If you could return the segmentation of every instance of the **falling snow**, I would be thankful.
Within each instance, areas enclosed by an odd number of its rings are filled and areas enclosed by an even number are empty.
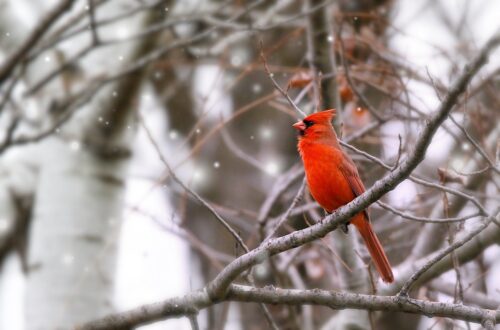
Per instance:
[[[150,253],[136,248],[137,243],[146,245],[151,244],[150,251],[158,251],[159,257],[155,259],[151,258],[153,264],[150,268],[144,267],[144,260],[140,259],[133,259],[130,262],[130,253],[125,253],[127,260],[131,265],[131,269],[139,272],[143,270],[145,274],[126,271],[122,271],[124,277],[136,278],[140,279],[140,285],[149,284],[151,281],[152,292],[157,293],[164,289],[170,295],[174,295],[175,291],[180,289],[185,290],[189,290],[191,278],[189,275],[189,280],[188,282],[187,270],[180,267],[172,266],[172,262],[178,262],[182,265],[186,266],[191,262],[188,252],[182,253],[179,252],[183,246],[179,244],[180,248],[172,248],[170,245],[178,238],[168,236],[166,240],[164,235],[168,235],[169,234],[159,230],[153,224],[151,230],[146,236],[142,233],[139,234],[136,228],[131,226],[139,225],[140,226],[147,226],[149,221],[135,221],[129,213],[125,220],[132,219],[131,224],[126,224],[132,227],[132,234],[121,242],[120,243],[120,248],[129,246],[133,246],[133,251],[140,250],[141,256],[148,255]],[[203,105],[204,109],[216,109],[229,108],[228,112],[232,111],[232,106],[231,101],[226,101],[231,99],[231,94],[226,95],[225,92],[220,92],[221,88],[213,88],[212,84],[222,84],[225,82],[229,85],[235,81],[234,77],[227,75],[223,75],[216,81],[210,81],[209,83],[204,79],[199,79],[197,84],[209,86],[206,93],[205,92],[201,98],[205,104]],[[213,160],[208,160],[204,168],[197,165],[193,169],[194,164],[186,165],[190,170],[185,177],[187,183],[191,178],[191,181],[195,187],[202,183],[205,183],[211,179],[210,175],[217,173],[221,174],[232,166],[223,159],[220,161],[226,162],[224,168],[217,172],[220,168],[222,164],[218,161]],[[94,266],[85,266],[80,254],[75,249],[75,254],[70,253],[63,250],[55,254],[58,262],[68,267],[72,265],[77,270],[86,274],[95,271]],[[252,148],[263,145],[269,146],[272,143],[262,143],[263,140],[271,140],[279,135],[279,131],[273,130],[271,123],[270,126],[255,126],[251,132],[256,135],[250,135],[249,139],[253,140],[257,139],[258,142],[253,143]],[[285,158],[279,158],[278,152],[273,154],[274,159],[264,158],[261,164],[261,174],[265,174],[273,176],[278,175],[281,171],[285,172]],[[164,126],[153,127],[155,136],[162,137],[164,143],[172,145],[179,145],[182,143],[171,143],[167,141],[164,141],[166,137],[171,140],[176,140],[183,138],[177,130],[169,130],[169,128],[165,127],[167,120],[162,121],[158,119]],[[141,109],[139,109],[142,113],[147,108],[148,112],[161,112],[156,110],[162,106],[157,104],[157,98],[152,96],[149,94],[144,94],[140,105]],[[111,40],[115,37],[122,40],[129,38],[134,32],[132,24],[131,26],[123,26],[110,29],[109,35]],[[230,64],[235,67],[240,67],[246,63],[250,63],[252,59],[249,59],[244,52],[236,52],[234,53],[230,53],[229,60]],[[130,53],[121,49],[109,55],[109,59],[116,66],[122,63],[126,65],[124,61],[129,61],[131,58]],[[451,168],[462,170],[471,160],[467,157],[462,157],[454,156],[446,160]],[[167,204],[164,193],[162,190],[158,200],[154,200],[150,208],[155,211],[159,209],[161,214],[169,214],[165,211],[171,206]],[[76,139],[72,140],[70,136],[63,136],[67,139],[64,143],[64,147],[72,152],[76,152],[86,147],[86,144]],[[138,287],[127,285],[117,291],[126,296],[124,297],[132,301],[135,297],[132,299],[128,298],[127,294],[132,296],[138,292],[141,294],[147,294],[148,290],[142,287]],[[254,269],[256,277],[263,278],[269,275],[272,269],[270,269],[268,264],[264,263],[255,266]],[[39,57],[40,62],[49,62],[53,65],[57,64],[58,61],[56,56],[52,61],[51,56],[54,56],[53,52],[48,51]],[[0,218],[0,234],[11,229],[12,223],[10,219]],[[131,194],[130,202],[135,201],[135,198],[139,199],[142,194],[137,193],[136,189],[132,189],[127,186],[127,194]],[[254,83],[251,87],[250,91],[255,94],[261,93],[263,89],[262,85],[258,83]],[[469,143],[464,143],[458,146],[463,150],[462,154],[466,154],[466,151],[474,150],[474,145]],[[122,222],[120,218],[109,218],[106,225],[113,226],[117,225],[122,226]],[[407,203],[413,202],[413,196],[415,196],[417,192],[411,194],[407,193],[397,193],[401,196],[411,195],[412,198],[408,197],[399,207],[403,208],[406,202]],[[221,33],[214,31],[210,33],[210,37],[214,39],[223,37],[227,32]],[[164,73],[159,70],[153,73],[153,79],[158,80],[163,77]],[[96,121],[100,122],[95,126],[108,125],[110,124],[102,117],[98,117]],[[158,9],[159,13],[164,16],[168,16],[168,14],[164,14],[164,12],[169,12],[169,7],[162,8],[161,5]],[[302,40],[295,42],[290,42],[290,46],[298,45],[299,51],[303,44]],[[248,133],[242,133],[241,138],[246,139],[246,144],[248,145],[252,144],[248,139]],[[277,70],[276,69],[277,75],[281,80],[288,75]],[[333,43],[335,40],[333,35],[327,35],[326,39],[329,43]],[[90,7],[82,4],[79,10],[89,11]],[[420,52],[409,52],[409,56],[413,53],[417,53],[423,60],[428,60],[426,56],[422,56]],[[152,275],[158,275],[159,280],[151,280],[147,277]],[[219,77],[215,74],[211,75],[204,72],[202,77]],[[169,252],[174,251],[171,258],[164,255],[165,251]],[[213,111],[209,114],[215,116],[213,117],[219,119],[219,113],[214,114],[217,111]],[[159,267],[166,267],[164,274],[156,269]],[[11,38],[11,33],[6,31],[3,35],[7,38]],[[117,97],[118,95],[117,91],[112,91],[111,93],[112,97]],[[355,108],[356,113],[364,111],[365,109],[359,108]],[[198,128],[194,130],[196,134],[201,134],[201,129]],[[132,182],[138,178],[127,178],[127,182]],[[3,328],[2,317],[0,313],[0,328]],[[139,126],[134,126],[126,125],[127,129],[136,128]],[[407,49],[400,47],[394,47],[398,50],[406,51]],[[409,188],[403,187],[405,182],[397,187],[409,190]],[[162,184],[161,186],[165,191],[168,188],[166,184]],[[200,88],[194,85],[193,90],[197,92]],[[186,152],[179,147],[176,152]],[[155,177],[150,173],[148,173],[148,179]],[[169,260],[168,264],[160,261],[167,259]],[[14,39],[17,39],[18,30],[16,30]],[[152,158],[156,162],[158,162],[155,154]],[[172,8],[172,14],[177,13],[177,11]],[[274,73],[270,73],[269,77],[275,77]],[[151,239],[154,235],[158,235],[157,239]],[[215,66],[214,71],[218,72],[219,68]],[[55,129],[56,134],[60,132],[59,128]],[[151,198],[148,195],[148,199],[144,203],[149,202]],[[419,45],[413,46],[419,51]],[[96,117],[90,117],[91,120],[96,120],[97,115]],[[258,154],[258,157],[266,157],[262,154]],[[177,271],[172,273],[170,269],[176,269]],[[127,299],[118,299],[121,303]],[[202,126],[206,128],[209,133],[209,126]],[[394,150],[394,143],[389,145]],[[2,309],[8,310],[9,309],[2,305]],[[380,12],[387,10],[381,7]],[[107,40],[107,36],[103,35],[103,39]],[[145,185],[149,188],[150,181]],[[142,176],[139,181],[145,181]],[[253,95],[254,99],[258,97],[258,95]],[[148,301],[152,300],[149,296],[147,300]],[[106,95],[109,97],[109,89]],[[106,216],[102,219],[106,222]],[[130,286],[135,290],[129,290]],[[352,18],[357,21],[358,17]],[[394,200],[403,199],[399,197]],[[43,56],[48,53],[50,56]],[[211,168],[210,165],[211,161],[213,162]],[[175,261],[176,258],[182,261]],[[325,40],[325,36],[323,34],[323,40]],[[165,292],[160,293],[165,296]],[[187,23],[184,25],[188,25],[192,23]],[[398,26],[403,26],[403,24],[399,24]],[[124,55],[118,55],[123,52]],[[436,33],[436,35],[440,35],[440,33]],[[234,52],[232,48],[230,52]],[[260,66],[258,70],[262,70]],[[76,154],[72,156],[80,156]],[[210,155],[206,157],[210,159]],[[178,275],[178,279],[174,277]],[[300,40],[298,37],[296,40]],[[215,45],[215,39],[213,43]],[[165,246],[161,244],[166,244]]]
[[[116,219],[112,217],[108,219],[108,225],[111,227],[115,226],[118,223]]]
[[[453,169],[458,170],[462,170],[465,165],[465,161],[462,157],[456,156],[457,157],[453,157],[450,164]]]
[[[269,140],[273,135],[273,131],[268,127],[262,127],[260,130],[260,134],[261,138],[265,140]]]
[[[266,265],[262,264],[261,264],[254,267],[255,275],[259,278],[266,278],[268,275],[268,268]]]
[[[177,131],[174,130],[170,131],[169,136],[169,137],[171,140],[175,140],[177,139],[179,135]]]
[[[240,66],[242,64],[242,60],[238,55],[237,57],[236,55],[231,57],[231,64],[236,67]]]
[[[73,255],[69,253],[64,253],[61,259],[61,260],[63,264],[68,266],[73,264],[74,262],[74,257]]]
[[[81,149],[81,145],[79,141],[75,140],[74,140],[69,143],[70,150],[75,151],[79,151]]]
[[[0,233],[6,232],[9,228],[10,227],[9,222],[7,219],[1,218],[0,219]]]
[[[125,39],[130,36],[130,34],[129,30],[125,27],[124,28],[123,26],[117,29],[116,30],[116,37],[119,39]]]
[[[196,183],[201,183],[203,182],[205,178],[205,174],[203,170],[199,168],[193,172],[193,181]]]
[[[265,166],[265,169],[266,173],[271,174],[269,175],[274,175],[278,174],[279,170],[279,167],[277,163],[273,161],[269,161]]]

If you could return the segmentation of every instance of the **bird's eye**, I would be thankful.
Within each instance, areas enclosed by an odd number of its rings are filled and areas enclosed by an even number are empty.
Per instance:
[[[306,128],[307,128],[313,125],[314,123],[313,121],[309,120],[303,120],[304,125],[305,123]]]

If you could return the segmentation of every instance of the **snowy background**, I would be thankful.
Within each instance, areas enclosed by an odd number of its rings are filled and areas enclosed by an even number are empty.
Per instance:
[[[120,227],[102,244],[95,260],[117,247],[115,274],[112,279],[114,295],[112,303],[118,311],[180,295],[203,286],[202,264],[183,234],[182,190],[171,182],[160,182],[166,171],[142,126],[132,120],[128,131],[132,132],[128,141],[132,154],[124,179],[123,206],[116,217],[106,219],[108,225]],[[273,181],[288,170],[299,159],[293,154],[295,142],[292,131],[286,131],[292,122],[276,110],[272,120],[249,115],[242,120],[255,120],[244,128],[228,130],[235,141],[254,158],[258,166],[242,164],[238,157],[221,157],[215,146],[223,141],[216,137],[203,144],[195,157],[190,157],[194,143],[187,143],[186,134],[174,126],[165,99],[184,98],[175,90],[159,92],[152,81],[164,79],[160,60],[148,73],[153,79],[146,79],[140,87],[134,104],[171,165],[183,181],[222,208],[227,207],[229,212],[245,205],[241,198],[254,193],[248,190],[264,191],[270,188]],[[424,113],[430,113],[438,107],[441,97],[428,82],[429,76],[447,87],[456,76],[457,72],[499,28],[500,2],[493,0],[471,1],[417,1],[399,0],[388,5],[390,25],[386,28],[384,38],[388,54],[424,77],[426,81],[403,76],[407,101]],[[273,91],[260,65],[255,71],[260,77],[253,82],[245,82],[249,88],[235,100],[234,91],[229,89],[247,65],[258,60],[258,45],[252,32],[234,32],[241,41],[230,43],[219,53],[205,44],[192,49],[193,54],[206,48],[216,52],[215,56],[172,55],[166,63],[178,71],[175,79],[188,81],[195,115],[203,119],[199,129],[192,129],[193,141],[199,141],[224,119],[228,119],[244,100],[252,101]],[[36,194],[37,189],[33,184],[43,162],[58,162],[58,155],[65,153],[81,153],[87,146],[72,129],[88,124],[89,113],[98,126],[104,121],[89,108],[104,106],[98,101],[88,105],[60,130],[63,151],[47,161],[49,143],[43,142],[10,148],[0,156],[3,180],[17,189]],[[90,38],[87,33],[69,39],[44,52],[34,60],[13,92],[17,107],[22,108],[24,118],[32,122],[19,127],[20,132],[31,132],[50,124],[45,121],[51,100],[61,95],[61,82],[55,80],[43,87],[42,92],[27,97],[25,93],[43,76],[57,67],[61,56],[67,59],[75,55]],[[29,33],[57,1],[0,0],[0,64]],[[0,329],[26,330],[25,303],[28,289],[20,255],[13,250],[3,261],[0,274]],[[118,70],[132,60],[134,43],[128,41],[99,49],[78,61],[72,91],[85,86],[88,78]],[[477,170],[467,154],[472,148],[469,143],[463,141],[462,152],[454,152],[454,139],[443,129],[436,134],[425,161],[424,168],[444,167],[461,172]],[[407,123],[401,120],[392,120],[380,127],[380,158],[388,160],[395,158],[398,152],[398,135],[415,137],[421,123]],[[484,275],[485,291],[500,297],[500,248],[495,244],[484,251],[481,263],[488,270]],[[401,210],[414,210],[415,201],[424,198],[426,193],[412,181],[405,181],[389,194],[386,202]],[[102,40],[126,39],[140,31],[143,18],[140,13],[98,29]],[[215,1],[177,1],[157,9],[169,14],[169,19],[197,14],[216,7]],[[59,251],[61,271],[72,268],[83,277],[95,268],[94,262],[82,261],[71,251]],[[140,5],[140,1],[109,1],[95,11],[97,19],[111,17]],[[233,179],[241,175],[245,182],[221,198],[211,195],[225,173]],[[180,318],[145,326],[142,329],[191,329],[188,319]],[[199,27],[192,23],[178,26],[164,40],[171,43],[171,38],[194,35]],[[232,305],[225,329],[243,329],[239,321],[242,310]],[[474,82],[486,77],[500,65],[498,50]],[[88,9],[87,1],[77,1],[67,17]],[[10,222],[2,210],[0,230],[7,232]],[[498,185],[490,184],[482,190],[498,197]],[[435,320],[425,318],[418,329],[427,329],[435,324]],[[208,234],[217,225],[207,216],[205,228]],[[484,200],[489,210],[499,203],[498,198]],[[449,282],[455,281],[455,273],[453,269],[442,276]],[[278,17],[286,17],[301,5],[292,5]],[[499,109],[490,109],[493,121],[500,121]],[[452,302],[454,298],[440,293],[435,299]],[[269,59],[275,66],[272,70],[279,70],[279,55]],[[115,86],[108,86],[102,94],[113,95]],[[464,207],[457,216],[468,214],[472,208]],[[291,75],[277,75],[284,84]],[[244,210],[254,212],[251,208],[256,202],[252,200]],[[206,313],[200,319],[202,328],[206,326]],[[477,219],[466,223],[465,228],[472,226]],[[470,278],[465,280],[464,287],[472,283]],[[276,126],[276,118],[284,119]],[[160,88],[169,89],[168,82]]]

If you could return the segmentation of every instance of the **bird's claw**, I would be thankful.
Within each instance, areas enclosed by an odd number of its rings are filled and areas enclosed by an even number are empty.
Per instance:
[[[340,228],[344,234],[348,234],[348,223],[344,223],[340,225]]]
[[[401,291],[397,293],[396,296],[398,299],[399,300],[408,300],[409,296],[407,292],[405,291]]]
[[[414,306],[424,314],[425,316],[432,317],[432,315],[424,311],[421,306],[410,299],[410,297],[407,291],[401,291],[397,293],[395,297],[397,303],[401,305],[406,304],[410,304]]]

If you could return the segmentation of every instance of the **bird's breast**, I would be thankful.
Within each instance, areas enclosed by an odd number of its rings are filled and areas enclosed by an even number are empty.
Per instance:
[[[327,211],[331,212],[339,207],[348,203],[355,197],[349,183],[340,169],[341,164],[345,161],[341,151],[331,146],[319,145],[311,145],[300,149],[304,164],[308,186],[311,194],[316,201]]]

